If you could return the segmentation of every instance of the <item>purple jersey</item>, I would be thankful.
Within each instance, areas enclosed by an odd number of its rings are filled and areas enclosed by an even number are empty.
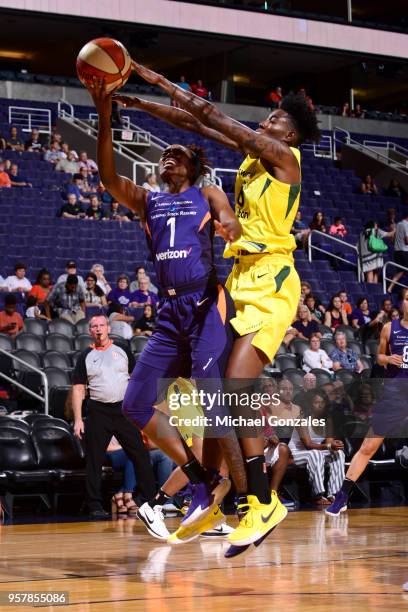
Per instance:
[[[146,210],[146,231],[156,273],[159,284],[164,288],[181,286],[215,275],[212,244],[213,228],[209,204],[197,187],[193,186],[178,195],[165,192],[156,193],[152,192],[148,194]]]
[[[401,366],[389,365],[387,367],[387,377],[392,378],[408,378],[408,328],[402,326],[400,320],[392,320],[391,325],[389,344],[390,354],[394,354],[401,355],[403,359]]]

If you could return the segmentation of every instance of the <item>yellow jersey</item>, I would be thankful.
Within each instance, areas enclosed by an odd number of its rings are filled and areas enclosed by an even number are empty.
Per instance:
[[[264,167],[260,158],[252,158],[248,155],[239,168],[236,179],[235,188],[235,213],[241,224],[243,232],[240,238],[232,243],[227,243],[224,252],[224,257],[238,256],[240,249],[253,253],[270,253],[286,255],[290,255],[297,246],[291,230],[299,206],[301,183],[291,185],[281,182],[271,175]],[[291,147],[292,151],[300,165],[300,153],[299,149]]]

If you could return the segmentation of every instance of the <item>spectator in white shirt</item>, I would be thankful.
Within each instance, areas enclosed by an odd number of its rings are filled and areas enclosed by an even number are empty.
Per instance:
[[[314,334],[310,337],[309,346],[310,348],[305,351],[303,355],[303,369],[307,372],[315,368],[323,369],[327,371],[331,374],[333,373],[332,366],[333,368],[333,363],[326,352],[326,351],[320,348],[320,337]]]
[[[104,267],[101,263],[96,263],[92,265],[91,271],[96,275],[97,279],[97,284],[103,291],[106,296],[112,289],[110,285],[106,279],[104,275]]]
[[[3,291],[8,292],[8,289],[6,283],[5,285],[5,280],[0,274],[0,291]]]
[[[26,267],[24,263],[18,262],[15,266],[15,274],[9,276],[5,279],[4,283],[7,288],[8,292],[22,292],[26,293],[31,290],[32,286],[29,280],[25,278],[26,272]]]
[[[142,187],[149,191],[153,192],[157,192],[157,193],[161,191],[159,184],[157,182],[157,178],[155,173],[148,173],[146,176],[145,182],[143,183]]]
[[[77,274],[77,266],[75,260],[69,260],[66,265],[65,273],[60,275],[57,280],[56,284],[65,283],[67,279],[68,275],[76,275],[78,279],[78,285],[85,291],[85,282],[82,276]]]

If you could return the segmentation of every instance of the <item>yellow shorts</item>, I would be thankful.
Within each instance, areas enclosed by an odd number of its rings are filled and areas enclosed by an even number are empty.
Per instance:
[[[177,418],[177,428],[182,438],[190,448],[193,443],[193,436],[204,438],[204,426],[202,420],[204,416],[204,412],[198,400],[194,402],[192,397],[190,401],[188,398],[196,388],[190,380],[179,377],[174,382],[170,384],[167,393],[167,402],[169,410],[169,414]],[[178,408],[171,410],[173,404]],[[194,420],[194,424],[188,422]]]
[[[232,270],[226,282],[226,286],[234,302],[237,316],[230,321],[237,333],[241,336],[257,332],[251,343],[266,354],[270,362],[272,362],[288,328],[294,320],[300,297],[300,279],[295,269],[292,257],[272,254],[243,255],[236,259]]]

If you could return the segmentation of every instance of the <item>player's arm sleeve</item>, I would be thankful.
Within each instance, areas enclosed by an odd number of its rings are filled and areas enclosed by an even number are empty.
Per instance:
[[[74,385],[79,384],[83,385],[87,385],[88,381],[87,371],[86,364],[86,358],[90,351],[90,349],[86,349],[86,350],[82,352],[77,361],[72,377],[72,384]]]

